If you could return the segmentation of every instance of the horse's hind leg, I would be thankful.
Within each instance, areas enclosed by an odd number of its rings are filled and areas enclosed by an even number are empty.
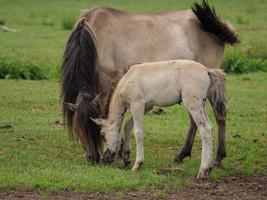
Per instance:
[[[214,164],[214,166],[218,167],[222,167],[222,163],[221,161],[226,157],[226,153],[225,136],[225,118],[222,119],[218,118],[219,117],[215,115],[217,124],[218,126],[218,144],[217,155]]]
[[[192,157],[191,156],[191,152],[193,144],[197,129],[197,126],[194,121],[191,115],[189,113],[190,122],[190,126],[188,130],[186,141],[182,149],[178,155],[174,158],[174,162],[178,163],[182,163],[183,159],[188,156]]]

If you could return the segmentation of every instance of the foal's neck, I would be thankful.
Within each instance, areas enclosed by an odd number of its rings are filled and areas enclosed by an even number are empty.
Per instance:
[[[109,122],[117,132],[119,131],[123,120],[124,114],[126,111],[126,106],[123,100],[119,94],[117,90],[115,90],[111,98],[111,99],[109,107],[108,120]]]

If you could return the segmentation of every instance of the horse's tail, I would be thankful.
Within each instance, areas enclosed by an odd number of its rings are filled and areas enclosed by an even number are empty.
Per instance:
[[[198,3],[194,3],[192,7],[191,8],[194,13],[197,17],[201,23],[202,28],[203,30],[214,34],[222,43],[227,44],[233,45],[239,43],[240,41],[237,34],[224,22],[220,20],[220,18],[217,14],[213,6],[212,9],[208,4],[207,0],[202,0],[202,4]]]
[[[222,70],[218,69],[209,69],[208,74],[210,78],[211,82],[210,89],[209,87],[208,97],[211,104],[214,109],[216,117],[218,120],[223,119],[225,119],[227,114],[227,103],[225,95],[225,84],[226,76],[224,72]]]
[[[77,23],[68,40],[64,54],[63,63],[61,67],[61,96],[64,119],[65,120],[71,136],[76,136],[80,141],[89,154],[90,153],[93,159],[97,157],[96,146],[99,143],[98,128],[92,124],[94,123],[89,121],[89,117],[93,117],[97,114],[93,104],[89,102],[96,95],[98,88],[96,71],[97,57],[97,53],[94,36],[88,24],[87,18],[84,15]],[[64,102],[77,103],[78,94],[80,96],[76,113],[76,121],[73,120],[74,112],[63,105]],[[83,97],[85,93],[90,99],[84,97]]]

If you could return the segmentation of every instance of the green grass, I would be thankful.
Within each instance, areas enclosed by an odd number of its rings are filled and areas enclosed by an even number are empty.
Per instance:
[[[20,31],[15,33],[7,32],[0,32],[0,59],[27,61],[41,66],[50,66],[50,71],[51,75],[54,79],[58,79],[58,67],[61,63],[65,45],[70,32],[69,28],[71,27],[73,22],[77,20],[81,9],[92,8],[101,5],[109,5],[121,9],[136,12],[157,12],[184,9],[188,9],[195,0],[167,0],[163,2],[160,0],[147,0],[143,1],[131,0],[108,0],[110,1],[82,0],[78,1],[72,0],[56,0],[58,1],[46,0],[41,1],[27,0],[23,1],[19,0],[0,0],[0,21],[4,22],[7,27],[19,29]],[[240,55],[251,58],[259,58],[266,59],[267,57],[267,1],[263,0],[254,0],[252,5],[251,0],[227,0],[223,1],[219,0],[209,0],[213,4],[223,20],[230,22],[234,26],[241,37],[242,43],[235,47],[229,47],[226,51],[226,59],[234,55]]]
[[[182,171],[158,176],[155,169],[163,167],[178,167],[171,162],[176,153],[180,150],[184,141],[188,123],[187,115],[183,106],[177,106],[166,109],[168,115],[160,116],[149,114],[145,121],[145,162],[140,172],[135,174],[131,172],[130,167],[124,169],[122,162],[118,162],[112,166],[93,165],[86,162],[83,157],[83,152],[79,145],[70,141],[65,129],[53,122],[62,120],[59,104],[59,86],[57,81],[42,81],[0,80],[0,125],[11,124],[13,129],[0,129],[0,187],[9,188],[32,188],[44,191],[56,191],[66,189],[81,191],[88,190],[102,191],[119,190],[142,190],[148,187],[155,190],[175,187],[180,184],[189,183],[196,177],[200,160],[200,138],[198,134],[193,150],[192,159],[186,159],[183,165],[179,166]],[[2,62],[21,63],[27,63],[31,66],[36,66],[50,72],[47,77],[57,80],[59,75],[58,71],[64,50],[73,22],[77,20],[81,9],[91,8],[100,5],[110,5],[120,9],[137,12],[155,12],[184,9],[188,9],[194,0],[147,0],[143,1],[131,0],[90,1],[60,0],[55,1],[49,0],[38,1],[30,0],[0,0],[0,23],[11,28],[19,29],[19,32],[0,32],[0,58]],[[228,157],[224,160],[225,170],[215,169],[212,173],[213,180],[221,176],[234,175],[250,175],[267,173],[266,159],[267,133],[267,74],[262,72],[237,76],[229,75],[228,86],[229,111],[227,131]],[[242,43],[234,47],[227,47],[225,55],[226,60],[233,57],[250,59],[259,58],[266,62],[267,56],[267,0],[255,0],[252,5],[251,0],[209,0],[214,4],[217,11],[223,19],[230,22],[241,36]],[[217,131],[211,109],[208,105],[209,114],[214,128],[214,153],[217,145]],[[135,152],[134,138],[132,142],[132,160],[134,160]],[[241,64],[245,66],[245,61],[240,60]],[[22,72],[27,74],[28,70]]]
[[[150,114],[145,118],[145,162],[139,173],[132,173],[129,167],[125,169],[121,161],[111,166],[93,165],[86,162],[83,157],[83,152],[79,145],[71,142],[64,128],[51,123],[62,119],[59,104],[59,87],[58,82],[50,81],[0,80],[1,89],[0,94],[0,125],[8,124],[12,125],[13,129],[0,129],[0,186],[7,189],[16,188],[32,188],[50,192],[65,189],[79,191],[92,190],[97,191],[124,190],[143,190],[148,187],[154,190],[169,188],[174,188],[178,185],[189,183],[196,177],[200,162],[200,138],[198,133],[194,146],[191,159],[186,159],[183,165],[179,166],[182,170],[169,174],[158,175],[155,169],[163,167],[178,167],[171,162],[175,155],[181,148],[185,140],[185,135],[188,125],[188,118],[184,106],[174,106],[166,109],[167,114],[162,116]],[[211,178],[216,179],[222,176],[237,175],[251,175],[267,173],[266,161],[267,157],[266,149],[267,143],[267,73],[261,73],[229,76],[227,86],[228,91],[229,111],[227,122],[227,141],[228,157],[224,160],[225,170],[213,169]],[[214,129],[213,132],[214,154],[216,150],[217,136],[215,122],[210,106],[207,106]],[[132,137],[132,160],[134,160],[135,152],[134,140]]]

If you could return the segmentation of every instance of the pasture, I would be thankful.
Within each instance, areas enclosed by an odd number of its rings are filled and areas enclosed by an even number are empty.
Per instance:
[[[193,0],[174,0],[162,1],[158,0],[132,1],[128,0],[94,1],[80,0],[38,1],[0,0],[0,22],[10,28],[18,29],[18,32],[0,32],[0,60],[10,61],[14,63],[26,62],[37,66],[48,74],[49,80],[36,81],[24,80],[0,80],[0,126],[10,125],[10,127],[0,129],[0,189],[34,189],[47,192],[52,192],[64,190],[77,191],[91,191],[104,192],[117,191],[122,192],[135,190],[162,193],[175,191],[178,186],[192,184],[195,180],[200,160],[201,142],[198,134],[194,145],[191,159],[186,158],[182,165],[173,164],[172,159],[181,148],[185,139],[188,123],[187,112],[183,106],[175,106],[165,109],[166,114],[160,115],[149,113],[145,119],[145,162],[140,172],[132,174],[131,169],[135,156],[135,143],[132,135],[132,161],[131,166],[124,168],[123,163],[119,161],[110,166],[91,164],[84,160],[83,151],[79,145],[70,140],[63,125],[61,110],[59,104],[59,69],[65,45],[70,32],[69,28],[77,19],[83,9],[90,8],[100,5],[109,5],[125,10],[139,12],[157,12],[170,10],[187,9],[192,5]],[[267,72],[258,72],[239,75],[228,75],[227,87],[228,107],[227,129],[226,133],[228,155],[224,161],[224,169],[214,169],[211,174],[212,180],[217,180],[224,176],[243,176],[266,175],[267,143]],[[267,54],[267,0],[256,0],[252,2],[248,0],[223,1],[215,0],[210,2],[214,4],[217,11],[223,19],[230,22],[236,29],[243,41],[240,45],[226,48],[225,60],[232,57],[250,59],[262,59],[266,64]],[[217,145],[217,128],[209,104],[207,108],[213,125],[213,152],[215,157]]]

